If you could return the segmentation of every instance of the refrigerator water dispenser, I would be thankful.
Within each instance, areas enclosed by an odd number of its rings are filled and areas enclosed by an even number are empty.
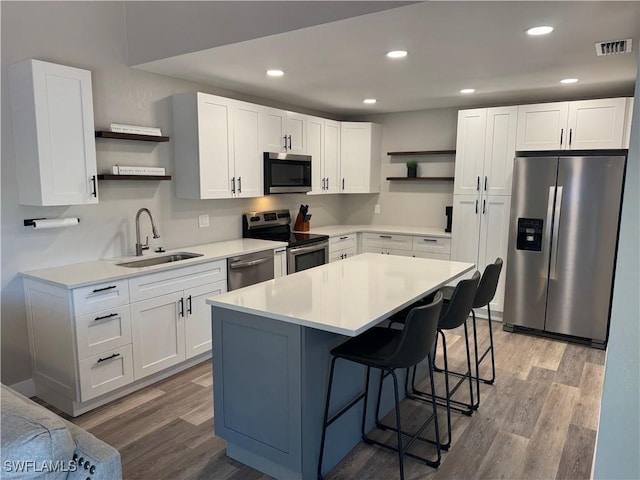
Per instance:
[[[519,250],[535,251],[540,252],[542,249],[543,221],[542,219],[527,218],[518,218],[517,227],[517,242],[516,249]]]

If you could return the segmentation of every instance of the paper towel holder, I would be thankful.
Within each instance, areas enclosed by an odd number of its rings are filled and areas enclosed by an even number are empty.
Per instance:
[[[39,217],[41,218],[25,219],[24,218],[23,223],[25,227],[33,227],[36,220],[46,220],[46,218],[44,217]],[[78,217],[78,223],[80,223],[80,219]]]

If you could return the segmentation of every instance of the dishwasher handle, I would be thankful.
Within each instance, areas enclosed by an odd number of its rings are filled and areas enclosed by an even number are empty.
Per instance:
[[[239,261],[232,263],[230,263],[229,268],[232,269],[237,269],[249,267],[261,264],[266,262],[270,260],[272,258],[270,257],[247,261]]]

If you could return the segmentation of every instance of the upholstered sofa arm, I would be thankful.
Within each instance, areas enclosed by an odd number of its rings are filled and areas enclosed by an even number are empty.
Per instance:
[[[117,480],[122,479],[121,457],[117,450],[76,425],[64,420],[76,444],[76,448],[74,452],[74,457],[78,463],[77,470],[68,474],[68,479],[77,480],[84,480],[88,478],[92,480]]]

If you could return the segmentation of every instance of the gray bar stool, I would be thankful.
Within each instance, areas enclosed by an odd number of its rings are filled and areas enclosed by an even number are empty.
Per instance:
[[[437,415],[436,398],[432,399],[433,412],[415,433],[408,434],[402,430],[400,415],[400,405],[396,369],[408,369],[428,358],[429,374],[432,389],[434,388],[432,355],[440,311],[442,306],[443,294],[437,293],[432,303],[413,308],[407,316],[404,329],[400,330],[375,327],[331,350],[332,359],[326,398],[317,474],[319,480],[322,480],[322,465],[327,428],[363,398],[364,402],[361,430],[362,439],[365,443],[378,445],[398,453],[400,478],[404,480],[404,455],[409,456],[437,468],[441,459],[439,431]],[[386,375],[392,375],[394,387],[397,446],[391,445],[371,439],[365,431],[370,372],[371,367],[381,370],[381,383]],[[366,366],[365,390],[329,419],[331,393],[335,364],[339,358]],[[415,440],[427,441],[436,445],[436,455],[433,460],[406,452]],[[432,441],[420,436],[430,422],[434,422],[436,438]],[[411,437],[405,446],[403,443],[403,434]],[[378,392],[378,410],[380,400],[381,386]]]

